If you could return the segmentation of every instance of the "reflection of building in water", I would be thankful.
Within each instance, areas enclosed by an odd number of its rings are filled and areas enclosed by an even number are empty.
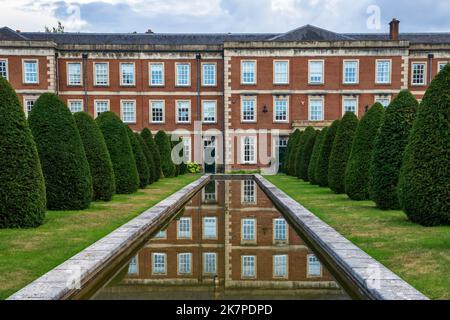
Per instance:
[[[254,181],[242,181],[218,181],[212,182],[190,201],[180,216],[169,224],[166,229],[158,233],[138,254],[129,264],[128,273],[122,284],[180,285],[212,284],[215,277],[224,288],[269,288],[273,289],[304,288],[338,288],[331,276],[292,228],[287,223],[281,214]]]

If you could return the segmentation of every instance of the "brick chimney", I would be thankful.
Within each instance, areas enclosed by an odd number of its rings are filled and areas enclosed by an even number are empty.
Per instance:
[[[398,41],[399,39],[399,29],[400,21],[395,18],[393,18],[393,20],[389,23],[390,27],[390,40],[394,41]]]

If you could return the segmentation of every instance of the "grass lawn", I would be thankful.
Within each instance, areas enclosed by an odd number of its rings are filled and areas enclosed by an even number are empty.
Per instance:
[[[198,179],[199,175],[188,175],[173,178],[163,179],[145,189],[131,195],[116,195],[111,202],[98,202],[92,203],[89,209],[82,211],[56,211],[48,212],[45,223],[40,228],[16,230],[12,229],[0,230],[0,299],[4,299],[82,250],[138,215],[188,184]]]
[[[270,181],[362,249],[412,285],[431,299],[450,299],[450,226],[427,228],[409,222],[402,211],[382,211],[376,208],[373,202],[369,201],[356,202],[351,200],[345,195],[336,195],[327,188],[313,186],[296,178],[283,175],[265,177]]]

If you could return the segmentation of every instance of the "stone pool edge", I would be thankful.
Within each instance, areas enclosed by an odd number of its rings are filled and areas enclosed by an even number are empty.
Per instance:
[[[428,298],[379,262],[374,259],[366,253],[312,213],[273,184],[257,173],[254,178],[259,186],[267,195],[284,213],[289,215],[293,222],[314,241],[319,249],[332,260],[360,291],[361,295],[373,300],[428,300]]]
[[[61,300],[80,290],[83,285],[99,272],[106,263],[115,259],[128,249],[137,239],[154,228],[177,211],[210,180],[211,175],[204,175],[198,179],[147,210],[135,218],[131,220],[66,261],[34,281],[9,297],[7,300]]]

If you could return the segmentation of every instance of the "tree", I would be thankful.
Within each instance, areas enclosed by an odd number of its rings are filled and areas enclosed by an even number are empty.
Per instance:
[[[180,144],[183,148],[180,150],[179,155],[183,160],[181,164],[179,166],[179,174],[182,175],[186,174],[187,172],[187,164],[188,160],[184,155],[184,145],[183,140],[180,136],[178,143],[179,146]]]
[[[155,175],[156,177],[155,167],[152,154],[147,145],[140,134],[136,132],[137,133],[134,133],[136,138],[140,144],[146,159],[149,171],[149,184],[155,182]]]
[[[0,165],[2,169],[0,173],[0,228],[25,228],[36,227],[42,224],[45,218],[46,200],[45,184],[38,153],[32,134],[24,115],[23,109],[15,92],[6,79],[0,77]]]
[[[144,189],[150,182],[150,173],[147,159],[142,149],[141,145],[137,139],[133,131],[127,126],[125,126],[127,131],[128,136],[133,152],[134,158],[138,172],[139,178],[140,183],[139,184],[139,188]]]
[[[411,221],[425,226],[450,225],[450,167],[449,163],[450,155],[450,101],[449,97],[450,87],[450,65],[447,65],[435,78],[431,83],[419,107],[416,120],[415,119],[406,149],[399,181],[399,196],[401,207]]]
[[[311,127],[311,129],[307,128],[305,132],[306,137],[305,138],[305,142],[304,147],[302,152],[299,166],[300,170],[298,176],[305,181],[309,181],[308,175],[308,171],[310,160],[314,146],[317,134],[317,131]]]
[[[136,192],[139,186],[139,177],[133,152],[126,127],[119,117],[113,112],[108,111],[100,114],[96,119],[98,125],[103,134],[112,162],[116,180],[116,194],[130,194]]]
[[[38,98],[29,116],[29,124],[35,140],[40,158],[46,186],[47,208],[51,210],[82,210],[88,208],[92,199],[93,191],[91,173],[80,135],[72,115],[66,105],[55,94],[45,93]]]
[[[49,28],[50,27],[45,26],[45,32],[50,33],[63,33],[65,32],[65,28],[61,21],[58,21],[57,23],[57,27],[53,27]]]
[[[172,138],[174,137],[170,136],[168,137],[171,145],[171,152],[173,151],[175,147],[179,144],[179,141],[177,140],[172,140]],[[180,164],[175,164],[174,162],[175,170],[174,175],[175,177],[179,175],[180,173]],[[180,155],[181,150],[179,153],[179,157]],[[172,153],[171,155],[171,160],[172,158]],[[173,163],[173,160],[172,161]]]
[[[340,125],[340,119],[336,119],[332,124],[327,131],[321,152],[318,161],[315,174],[317,182],[320,187],[328,187],[328,176],[329,160],[331,153],[336,133]]]
[[[141,131],[141,135],[149,149],[152,154],[154,164],[155,168],[155,176],[154,181],[158,181],[161,176],[161,161],[159,151],[154,140],[151,132],[148,128],[144,128],[142,132]]]
[[[338,194],[345,193],[345,173],[347,164],[350,154],[354,137],[358,124],[358,119],[355,114],[351,112],[347,112],[344,116],[336,133],[329,161],[328,178],[328,183],[331,190]]]
[[[308,178],[311,184],[315,185],[319,184],[318,183],[316,176],[316,172],[319,160],[320,155],[322,150],[325,139],[328,129],[327,127],[324,127],[316,137],[314,146],[308,168]]]
[[[288,142],[285,157],[284,166],[284,170],[287,175],[291,174],[290,166],[290,162],[292,151],[297,142],[300,135],[300,131],[301,130],[297,129],[290,135]]]
[[[384,108],[380,103],[376,103],[362,118],[358,126],[353,143],[345,174],[345,193],[353,200],[361,201],[362,200],[369,200],[369,183],[368,183],[372,157],[372,153],[375,139],[379,130],[381,124],[383,120],[384,112]]]
[[[303,152],[304,146],[306,142],[306,140],[307,136],[306,129],[301,134],[298,139],[297,143],[294,150],[293,161],[293,166],[292,164],[293,170],[293,175],[299,178],[300,170],[300,165],[301,159]]]
[[[110,201],[115,192],[115,179],[114,172],[110,156],[102,133],[94,119],[87,112],[79,112],[73,115],[81,138],[89,165],[92,178],[93,192],[93,200]]]
[[[155,142],[159,152],[161,161],[161,167],[164,177],[174,177],[176,168],[172,161],[171,156],[171,143],[167,135],[164,131],[160,130],[155,136]]]

